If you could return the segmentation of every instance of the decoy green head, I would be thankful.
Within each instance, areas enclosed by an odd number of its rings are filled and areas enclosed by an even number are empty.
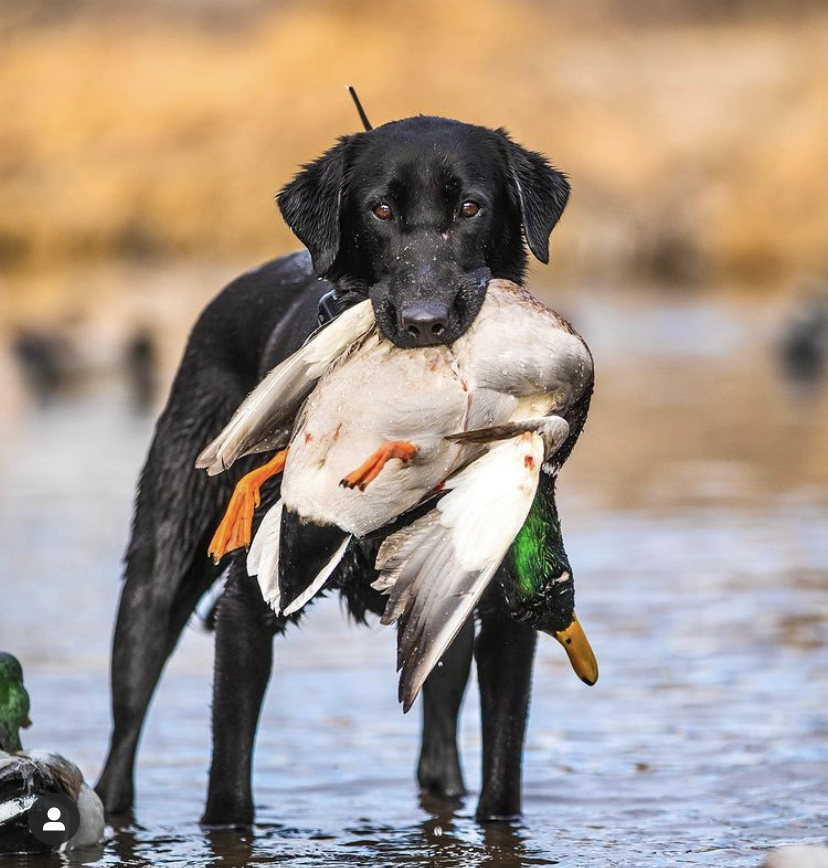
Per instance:
[[[21,751],[20,729],[32,725],[29,716],[30,702],[28,693],[24,687],[22,668],[18,660],[11,654],[0,652],[0,750],[12,753]]]

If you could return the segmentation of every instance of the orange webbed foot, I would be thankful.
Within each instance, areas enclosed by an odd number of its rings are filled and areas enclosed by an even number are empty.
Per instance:
[[[261,503],[260,489],[263,482],[283,471],[289,450],[285,449],[277,453],[270,461],[242,477],[237,484],[224,515],[211,541],[208,552],[216,565],[225,554],[243,546],[248,549],[252,538],[252,524],[254,511]]]
[[[347,488],[359,488],[360,491],[364,491],[368,484],[376,478],[390,459],[398,459],[407,464],[418,452],[418,447],[406,441],[386,441],[356,470],[346,476],[340,481],[340,485]]]

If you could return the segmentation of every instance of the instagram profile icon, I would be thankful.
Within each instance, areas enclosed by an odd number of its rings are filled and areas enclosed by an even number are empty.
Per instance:
[[[40,842],[56,849],[69,841],[77,832],[80,822],[79,811],[74,801],[64,794],[48,793],[39,797],[32,805],[28,813],[28,824],[30,833]]]

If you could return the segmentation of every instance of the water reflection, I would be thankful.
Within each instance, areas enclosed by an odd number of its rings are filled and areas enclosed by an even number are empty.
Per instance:
[[[310,859],[313,852],[321,864],[363,864],[396,866],[413,864],[434,865],[443,868],[481,868],[485,866],[524,866],[561,864],[546,853],[529,827],[521,823],[503,823],[479,827],[470,816],[444,812],[434,814],[420,823],[407,828],[368,824],[345,828],[338,837],[275,826],[244,834],[230,830],[205,832],[212,864],[234,868],[252,864],[268,864],[301,859],[300,850]],[[321,849],[315,850],[315,842],[323,844]]]
[[[302,865],[576,865],[580,866],[759,865],[764,850],[783,842],[823,839],[828,770],[828,394],[816,392],[805,405],[788,398],[775,361],[772,316],[753,307],[678,299],[667,303],[583,296],[571,311],[597,356],[598,390],[587,432],[562,477],[560,503],[578,583],[579,609],[602,665],[601,682],[589,691],[572,676],[557,644],[540,642],[527,743],[524,824],[480,827],[473,818],[480,745],[474,684],[463,716],[462,753],[471,797],[451,807],[418,798],[413,782],[419,722],[416,712],[404,717],[396,706],[392,632],[348,627],[333,600],[315,607],[306,624],[277,645],[276,668],[261,724],[254,772],[259,824],[250,832],[199,829],[210,747],[211,635],[189,629],[158,690],[140,754],[136,815],[115,825],[102,855],[84,856],[84,864],[235,866],[292,862]],[[0,382],[9,386],[0,421],[0,577],[2,645],[22,659],[32,700],[30,746],[55,748],[82,766],[90,779],[99,771],[108,735],[108,654],[135,479],[151,434],[152,422],[134,414],[123,381],[39,408],[20,399],[0,365]]]
[[[208,849],[212,856],[211,864],[225,868],[245,868],[254,861],[254,847],[256,840],[254,833],[229,830],[206,830],[205,837]],[[261,856],[257,854],[257,860]]]

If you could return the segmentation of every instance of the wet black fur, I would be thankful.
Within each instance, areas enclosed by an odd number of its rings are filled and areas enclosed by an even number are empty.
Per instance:
[[[564,210],[570,189],[565,177],[540,156],[513,143],[506,133],[439,118],[419,117],[384,125],[371,132],[348,136],[299,174],[277,197],[284,218],[311,253],[316,272],[342,289],[370,295],[380,327],[388,338],[400,346],[429,343],[451,343],[467,329],[479,311],[490,276],[521,282],[526,265],[523,235],[536,258],[549,262],[548,236]],[[437,317],[446,328],[438,334],[413,339],[405,321]],[[381,204],[389,206],[391,218],[379,220],[372,209]],[[469,219],[461,214],[465,202],[475,203],[480,209]]]
[[[505,133],[436,118],[414,118],[348,137],[300,173],[279,195],[281,213],[312,254],[301,253],[273,261],[231,283],[205,310],[193,329],[141,476],[112,653],[113,731],[108,758],[97,788],[109,813],[125,812],[133,805],[133,769],[141,728],[160,673],[196,603],[222,572],[205,556],[208,543],[238,478],[265,456],[238,462],[231,471],[212,478],[193,469],[195,459],[265,372],[297,349],[317,325],[317,302],[333,285],[352,298],[371,296],[382,331],[401,346],[410,345],[410,336],[401,325],[401,309],[441,309],[448,321],[443,343],[452,340],[472,324],[491,276],[521,281],[526,264],[525,240],[538,259],[548,260],[548,236],[565,206],[569,184],[543,158],[511,142]],[[417,779],[425,792],[449,800],[465,793],[456,743],[457,717],[474,656],[480,684],[483,737],[483,784],[476,815],[483,821],[519,815],[521,763],[536,632],[510,618],[503,595],[495,582],[479,608],[477,634],[469,621],[423,689],[423,739]],[[226,586],[217,612],[213,726],[213,756],[204,824],[244,826],[252,822],[251,757],[259,714],[272,663],[273,638],[293,620],[276,617],[263,601],[255,580],[247,577],[242,556],[231,557]],[[327,588],[340,591],[357,621],[384,609],[385,598],[370,588],[377,538],[352,547]],[[392,222],[379,221],[371,211],[378,201],[387,201],[395,214]],[[481,205],[478,216],[462,219],[457,211],[468,198]],[[271,504],[279,494],[276,480],[263,493]]]

